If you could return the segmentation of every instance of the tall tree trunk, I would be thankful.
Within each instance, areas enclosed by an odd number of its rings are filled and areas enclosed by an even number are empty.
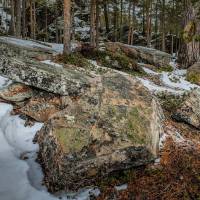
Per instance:
[[[200,60],[200,20],[198,14],[199,16],[199,10],[200,2],[194,3],[193,4],[191,0],[186,0],[188,1],[185,1],[184,28],[183,38],[183,42],[180,49],[178,61],[182,66],[182,67],[186,68],[190,66],[196,62]]]
[[[105,24],[106,28],[106,32],[109,33],[110,31],[109,21],[108,10],[107,3],[105,0],[103,3],[104,12]]]
[[[114,17],[113,22],[114,20],[113,24],[114,22],[114,40],[115,42],[118,41],[118,11],[119,13],[118,6],[118,0],[114,0],[113,4],[114,2]]]
[[[58,2],[56,2],[56,19],[55,23],[57,24],[55,24],[56,30],[56,43],[59,43],[59,36],[58,23],[58,15],[59,17],[58,12]]]
[[[152,13],[152,2],[151,0],[147,0],[146,5],[147,3],[146,7],[147,5],[146,14],[146,19],[147,23],[146,21],[147,27],[146,25],[147,29],[146,31],[147,35],[147,46],[150,47],[151,45],[151,16],[152,18],[151,13],[152,15],[151,11]]]
[[[21,37],[21,0],[16,0],[16,37]]]
[[[66,54],[70,54],[71,50],[71,0],[64,0],[64,48],[63,53]]]
[[[45,29],[46,41],[48,41],[48,9],[47,0],[46,0],[45,5]]]
[[[30,24],[31,34],[30,34],[32,39],[36,39],[36,15],[35,4],[35,0],[30,0]]]
[[[16,28],[15,27],[15,0],[11,0],[11,22],[10,31],[9,31],[11,35],[15,35]]]
[[[100,12],[99,3],[97,0],[96,7],[96,26],[95,24],[96,30],[96,38],[95,42],[96,44],[95,45],[98,50],[99,46],[99,30],[100,16]]]
[[[22,0],[22,37],[25,38],[26,36],[26,0]]]
[[[96,0],[91,0],[90,11],[90,45],[94,48],[96,48],[96,38],[97,34],[96,23],[96,2],[97,4]]]
[[[162,14],[161,19],[162,17],[161,21],[162,35],[162,51],[165,51],[166,47],[165,46],[165,0],[162,0]]]

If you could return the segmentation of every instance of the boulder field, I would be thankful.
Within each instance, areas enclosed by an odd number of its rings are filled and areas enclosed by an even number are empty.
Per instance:
[[[91,70],[82,68],[82,69],[65,66],[58,68],[44,64],[33,59],[24,59],[16,54],[15,58],[12,56],[0,55],[0,75],[4,76],[22,84],[15,83],[0,91],[0,97],[15,104],[17,101],[17,107],[20,113],[24,114],[38,121],[45,122],[42,128],[36,135],[35,140],[39,145],[39,150],[38,159],[43,168],[45,176],[45,182],[49,190],[53,191],[64,190],[75,190],[82,187],[90,185],[114,172],[131,168],[147,164],[157,157],[159,150],[159,140],[163,132],[162,123],[164,118],[162,110],[160,105],[156,98],[143,86],[141,82],[132,76],[121,72],[110,69],[107,70],[93,67]],[[9,44],[6,48],[8,52],[12,45]],[[24,102],[19,105],[19,101]]]

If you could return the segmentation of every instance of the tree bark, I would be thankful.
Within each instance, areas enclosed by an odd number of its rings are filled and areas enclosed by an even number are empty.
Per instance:
[[[25,38],[26,36],[26,0],[22,0],[22,37]]]
[[[94,48],[96,48],[96,38],[97,34],[96,21],[96,8],[97,4],[96,0],[91,0],[90,11],[90,46]]]
[[[187,68],[194,64],[196,62],[200,61],[200,20],[198,15],[199,3],[200,2],[194,3],[193,4],[191,0],[187,0],[186,2],[185,0],[184,28],[183,38],[183,42],[180,49],[178,61],[181,65],[183,68]]]
[[[15,1],[13,0],[11,0],[11,20],[10,33],[11,35],[15,35],[15,29],[16,31],[15,26]]]
[[[64,48],[63,53],[66,54],[70,54],[71,50],[71,0],[64,0]]]
[[[108,10],[107,6],[107,2],[105,2],[107,1],[103,2],[104,13],[105,23],[106,29],[106,33],[109,33],[110,32],[109,19]]]
[[[21,37],[21,0],[16,0],[16,37],[19,37],[17,38]]]

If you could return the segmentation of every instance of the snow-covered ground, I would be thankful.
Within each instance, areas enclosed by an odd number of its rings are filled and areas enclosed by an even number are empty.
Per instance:
[[[41,168],[39,164],[35,162],[36,154],[38,150],[38,145],[33,143],[32,141],[37,131],[42,127],[42,123],[35,123],[35,125],[31,127],[24,127],[25,121],[18,116],[14,116],[10,114],[13,108],[10,104],[0,103],[0,200],[58,200],[60,196],[62,196],[63,200],[69,199],[84,200],[88,199],[90,193],[98,195],[100,190],[88,189],[83,190],[76,194],[61,194],[56,197],[47,192],[46,188],[42,186],[42,182],[43,176]],[[9,84],[9,80],[6,79],[0,76],[0,88],[4,87],[5,85]],[[20,157],[28,157],[28,160],[21,160]]]
[[[154,93],[162,92],[166,92],[171,93],[176,95],[180,95],[186,92],[196,88],[200,88],[200,86],[193,84],[186,80],[186,75],[187,71],[185,70],[181,70],[177,68],[176,64],[172,62],[173,63],[170,63],[173,68],[173,71],[171,72],[161,72],[159,73],[152,70],[144,66],[146,65],[144,64],[143,70],[148,74],[152,76],[158,76],[160,80],[161,84],[162,85],[157,85],[147,78],[138,78],[144,85],[146,87],[151,91]]]

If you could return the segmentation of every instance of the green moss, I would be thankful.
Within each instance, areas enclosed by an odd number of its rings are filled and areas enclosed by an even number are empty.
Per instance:
[[[172,112],[177,110],[182,104],[185,98],[185,95],[181,96],[179,96],[167,94],[163,92],[164,93],[160,93],[158,96],[158,97],[160,100],[162,108],[167,111],[171,113]]]
[[[117,52],[113,53],[109,51],[105,51],[94,50],[87,52],[83,52],[83,56],[84,56],[89,59],[94,59],[103,66],[109,68],[118,69],[124,71],[140,71],[138,66],[134,59],[132,59],[125,55],[124,53],[120,52],[121,53]]]
[[[145,118],[145,116],[141,114],[137,107],[134,107],[129,114],[128,119],[128,127],[127,132],[129,139],[130,139],[135,143],[140,144],[144,144],[146,141],[146,136],[145,136],[148,131],[147,129],[149,121]]]
[[[195,72],[188,72],[187,76],[187,80],[192,83],[199,84],[200,84],[200,74],[199,74]]]
[[[185,26],[183,34],[183,40],[187,43],[191,42],[192,41],[196,31],[196,23],[193,21],[189,21],[191,22],[187,22],[189,23]]]
[[[59,143],[64,151],[67,153],[75,153],[81,151],[83,147],[88,145],[89,139],[89,137],[87,133],[83,130],[81,130],[77,128],[59,128],[55,130],[55,134],[57,138]]]
[[[89,65],[91,64],[87,61],[87,59],[83,57],[80,53],[73,53],[68,55],[63,55],[62,58],[62,62],[66,64],[75,65],[75,66],[84,68],[88,66]]]
[[[196,42],[200,42],[200,33],[199,35],[196,35],[195,34],[194,39]]]
[[[172,72],[174,70],[172,66],[170,65],[165,65],[167,66],[162,66],[157,69],[157,72],[162,72],[163,71],[168,72]]]

